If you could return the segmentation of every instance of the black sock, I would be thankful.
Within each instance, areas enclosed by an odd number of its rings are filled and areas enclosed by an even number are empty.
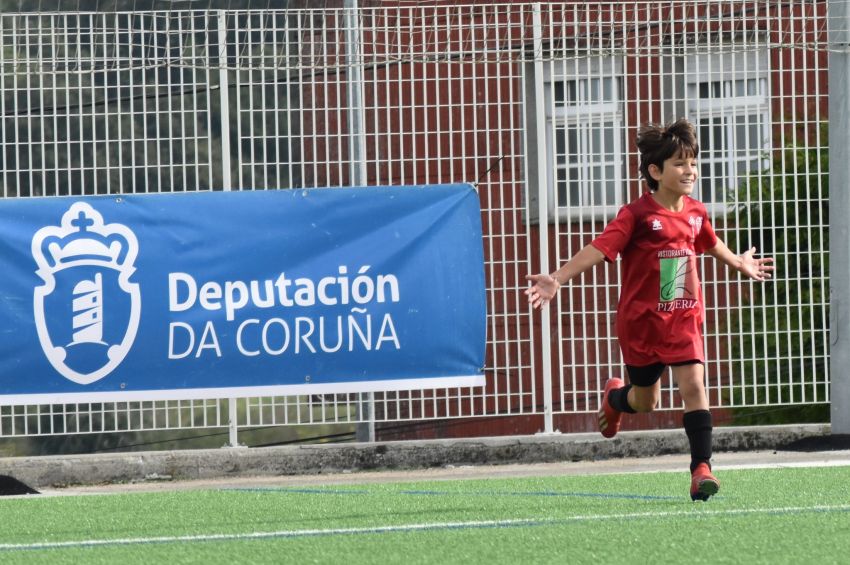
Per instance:
[[[684,414],[683,419],[683,424],[690,444],[691,458],[691,463],[690,468],[692,472],[699,463],[707,463],[710,467],[710,461],[712,454],[712,431],[713,429],[711,413],[707,410],[696,410]]]
[[[628,404],[627,395],[632,386],[633,385],[629,384],[621,388],[613,390],[609,392],[608,399],[610,405],[615,409],[621,412],[630,413],[636,413],[636,411]]]

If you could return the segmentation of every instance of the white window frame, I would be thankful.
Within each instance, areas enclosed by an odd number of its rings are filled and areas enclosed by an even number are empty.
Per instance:
[[[545,68],[543,80],[546,124],[545,131],[547,166],[548,213],[550,217],[562,221],[578,221],[611,218],[624,203],[626,158],[624,146],[623,58],[598,56],[550,62]],[[578,129],[577,141],[578,147],[568,152],[577,158],[571,165],[567,156],[560,162],[555,141],[557,133],[569,126]],[[565,202],[559,196],[558,171],[570,169],[578,171],[580,187],[579,202],[573,202],[567,190]],[[555,85],[560,82],[565,84],[574,81],[577,85],[578,100],[576,104],[556,106]],[[612,97],[606,100],[589,100],[588,88],[592,81],[597,80],[601,90],[601,81],[613,80]],[[602,132],[604,123],[610,123],[613,136],[611,151],[604,151],[604,139],[598,139],[598,145],[604,155],[592,152],[593,134]],[[601,181],[613,186],[613,199],[606,198],[607,189],[592,177],[592,170],[600,168],[613,167],[613,178],[604,177]]]
[[[697,128],[700,139],[700,179],[693,196],[702,201],[712,213],[721,214],[728,212],[734,203],[728,193],[738,191],[747,175],[769,168],[769,154],[771,142],[770,83],[769,57],[766,50],[755,51],[689,55],[684,57],[684,70],[686,115]],[[707,98],[700,98],[700,90],[706,85],[716,91]],[[703,194],[704,182],[712,182],[712,195]],[[714,149],[718,128],[722,137],[720,150]],[[708,176],[706,170],[722,170],[719,180],[715,175]],[[744,128],[743,138],[736,130],[742,119]],[[735,92],[740,85],[750,92]],[[719,123],[703,124],[704,119]],[[756,134],[751,132],[755,126]]]

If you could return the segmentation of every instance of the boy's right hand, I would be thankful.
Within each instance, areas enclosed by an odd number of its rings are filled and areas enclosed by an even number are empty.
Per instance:
[[[535,308],[539,308],[547,305],[556,295],[560,285],[552,276],[543,274],[537,274],[535,275],[527,275],[526,279],[532,282],[532,286],[524,291],[528,298],[528,302]]]

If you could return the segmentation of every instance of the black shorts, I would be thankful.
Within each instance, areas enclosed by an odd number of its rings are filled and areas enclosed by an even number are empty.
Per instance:
[[[660,379],[667,365],[663,363],[657,363],[646,366],[638,366],[626,365],[630,384],[634,386],[643,387],[651,387]],[[696,359],[669,364],[672,366],[681,366],[702,363]]]

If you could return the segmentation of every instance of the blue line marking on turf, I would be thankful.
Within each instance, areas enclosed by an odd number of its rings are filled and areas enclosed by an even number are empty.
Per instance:
[[[323,494],[346,495],[366,495],[371,493],[369,491],[361,490],[344,489],[294,488],[261,487],[249,488],[243,488],[236,487],[221,489],[226,491],[249,492],[279,492],[299,494]]]
[[[485,496],[489,497],[498,496],[523,497],[565,497],[640,500],[682,500],[682,496],[645,495],[626,493],[561,492],[553,491],[507,492],[492,491],[488,492],[474,492],[423,490],[402,490],[397,494],[413,496]],[[367,490],[345,489],[296,488],[278,487],[258,487],[254,488],[229,488],[223,490],[242,492],[262,492],[292,494],[321,494],[344,495],[367,495],[375,493]]]
[[[527,496],[542,497],[570,497],[593,498],[616,499],[659,500],[678,500],[683,497],[644,495],[621,493],[568,492],[546,491],[514,492],[479,492],[471,493],[444,491],[400,491],[401,494],[412,495],[450,496],[455,495],[488,496],[508,496],[523,497]]]

